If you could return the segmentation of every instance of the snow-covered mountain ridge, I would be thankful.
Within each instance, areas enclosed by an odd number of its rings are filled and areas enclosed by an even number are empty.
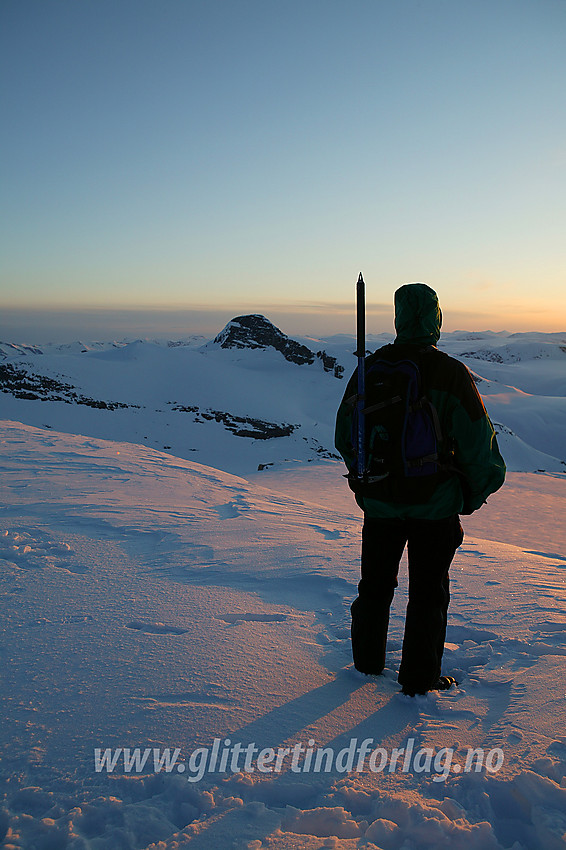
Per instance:
[[[355,367],[354,336],[291,339],[262,315],[236,316],[214,339],[190,338],[168,342],[145,340],[76,343],[69,345],[0,343],[0,415],[29,425],[95,437],[140,443],[237,474],[245,474],[267,465],[336,458],[333,442],[334,418],[348,376]],[[566,448],[566,335],[535,333],[520,334],[458,331],[442,335],[439,347],[468,364],[498,433],[508,468],[518,471],[565,471]],[[367,336],[368,351],[393,339],[391,334]]]

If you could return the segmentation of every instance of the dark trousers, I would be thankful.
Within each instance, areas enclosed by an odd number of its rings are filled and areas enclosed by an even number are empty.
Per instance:
[[[365,518],[362,535],[361,580],[358,586],[358,596],[351,605],[352,621],[351,631],[354,666],[363,673],[378,674],[384,669],[390,605],[395,591],[400,560],[406,544],[408,544],[409,588],[401,662],[398,679],[402,686],[424,692],[434,685],[440,676],[449,601],[449,568],[456,550],[463,542],[463,532],[458,515],[439,520]]]

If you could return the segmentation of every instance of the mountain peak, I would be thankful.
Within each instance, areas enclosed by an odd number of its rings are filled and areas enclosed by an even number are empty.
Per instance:
[[[289,338],[263,315],[259,314],[250,314],[236,317],[229,322],[214,340],[214,344],[218,344],[223,348],[247,348],[254,349],[272,347],[279,351],[289,361],[300,365],[313,363],[316,355],[307,347]]]

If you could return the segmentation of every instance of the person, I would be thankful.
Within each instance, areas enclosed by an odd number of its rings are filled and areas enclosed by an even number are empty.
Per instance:
[[[449,688],[456,680],[441,674],[449,600],[449,569],[456,551],[463,541],[463,531],[459,515],[473,513],[504,483],[506,468],[498,447],[495,432],[470,372],[462,362],[437,349],[443,315],[436,294],[427,284],[413,283],[402,286],[395,293],[395,340],[365,359],[366,376],[372,361],[378,358],[393,362],[408,358],[418,363],[423,393],[436,409],[443,439],[450,448],[451,466],[435,483],[433,491],[422,501],[394,499],[357,494],[356,500],[364,514],[362,531],[361,574],[357,597],[351,606],[351,636],[354,667],[367,675],[379,675],[384,670],[390,605],[393,599],[401,557],[406,545],[408,553],[409,589],[398,681],[406,695],[423,694],[430,690]],[[351,473],[356,467],[355,408],[357,396],[357,369],[350,379],[336,417],[335,444]],[[370,391],[366,384],[365,407],[371,406]]]

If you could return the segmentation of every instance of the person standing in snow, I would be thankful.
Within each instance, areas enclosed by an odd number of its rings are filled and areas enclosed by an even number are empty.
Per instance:
[[[473,513],[504,483],[506,467],[498,448],[495,432],[470,373],[464,364],[436,348],[440,333],[442,315],[436,293],[424,283],[403,285],[395,294],[395,340],[365,359],[366,373],[376,359],[392,362],[410,360],[418,364],[423,395],[437,413],[444,446],[450,462],[423,501],[403,500],[402,484],[393,497],[356,494],[356,501],[364,513],[362,534],[361,573],[357,596],[351,607],[351,633],[354,667],[366,675],[379,675],[384,668],[390,607],[397,584],[398,569],[404,548],[408,545],[409,595],[398,680],[404,693],[410,696],[448,687],[456,681],[441,673],[449,600],[449,568],[457,549],[464,540],[459,515]],[[355,411],[357,396],[357,369],[349,382],[337,413],[335,444],[351,473],[356,467]],[[372,405],[370,390],[366,385],[365,410]]]

